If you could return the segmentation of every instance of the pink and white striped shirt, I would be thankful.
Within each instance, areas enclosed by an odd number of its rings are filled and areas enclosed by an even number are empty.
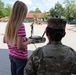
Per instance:
[[[27,46],[23,49],[21,50],[17,49],[17,45],[16,44],[13,46],[12,47],[9,43],[8,46],[8,47],[10,51],[9,55],[14,57],[17,58],[25,60],[28,59],[28,55]],[[23,36],[23,42],[27,41],[26,40],[26,34],[24,24],[22,24],[18,32],[17,36]]]

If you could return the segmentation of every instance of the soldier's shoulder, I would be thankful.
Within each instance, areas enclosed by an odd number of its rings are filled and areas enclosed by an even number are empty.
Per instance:
[[[37,56],[40,54],[41,54],[42,48],[43,47],[38,47],[35,51],[34,50],[32,55]]]
[[[76,55],[76,51],[71,47],[64,45],[63,45],[67,51],[72,53],[72,54]]]
[[[71,47],[66,45],[63,45],[65,48],[73,51],[75,50]]]
[[[43,48],[47,45],[40,47],[38,47],[34,52],[33,50],[33,55],[36,56],[42,56],[43,50]]]

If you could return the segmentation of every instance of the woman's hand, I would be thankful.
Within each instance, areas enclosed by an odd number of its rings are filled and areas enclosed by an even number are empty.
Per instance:
[[[33,39],[29,39],[27,40],[29,45],[30,44],[33,42]]]

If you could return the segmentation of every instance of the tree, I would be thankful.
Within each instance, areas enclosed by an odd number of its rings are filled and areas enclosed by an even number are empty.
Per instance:
[[[30,9],[29,13],[35,13],[35,11],[31,10]]]
[[[33,13],[35,14],[33,15],[35,20],[36,22],[38,17],[37,14],[37,13]]]
[[[60,3],[58,2],[57,2],[54,7],[55,8],[51,8],[50,11],[50,13],[52,17],[56,17],[57,16],[61,18],[62,15],[63,17],[64,9]]]
[[[73,19],[73,14],[72,11],[73,13],[73,8],[75,5],[75,1],[73,0],[69,1],[71,0],[65,0],[64,5],[65,3],[65,16],[68,21],[68,22],[71,21],[72,17]]]
[[[0,0],[0,9],[4,9],[4,3]]]
[[[7,6],[4,5],[4,3],[0,0],[0,18],[7,16],[11,15],[10,14],[11,9],[11,5],[9,4],[5,5]],[[4,6],[6,7],[4,9]]]
[[[4,15],[9,16],[10,15],[11,9],[12,9],[11,4],[7,4],[5,8],[5,12],[6,14]]]
[[[1,19],[4,15],[3,14],[4,7],[4,3],[0,0],[0,17]]]
[[[72,9],[73,13],[72,11],[72,17],[73,17],[72,21],[76,21],[76,4],[72,6],[74,7]]]
[[[51,8],[50,10],[50,14],[53,18],[56,14],[55,9],[53,8]]]
[[[62,14],[63,16],[64,9],[60,3],[58,1],[55,5],[55,9],[56,15],[57,16],[61,18]]]
[[[44,11],[43,16],[44,21],[48,19],[49,17],[49,13],[45,12]]]
[[[32,10],[28,12],[32,13],[41,13],[41,10],[38,8],[36,8],[35,11]]]
[[[40,9],[38,8],[36,8],[35,11],[35,13],[41,13]]]
[[[61,18],[62,15],[63,17],[64,9],[60,3],[58,2],[57,2],[54,7],[55,8],[51,8],[50,11],[50,13],[52,17],[56,17],[57,16]]]

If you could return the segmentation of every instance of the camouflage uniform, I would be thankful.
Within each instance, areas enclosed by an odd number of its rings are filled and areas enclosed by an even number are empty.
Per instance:
[[[33,52],[33,53],[29,59],[25,69],[26,70],[25,74],[28,75],[71,75],[72,73],[76,73],[76,56],[75,51],[71,48],[64,45],[60,42],[56,44],[54,43],[56,42],[50,42],[52,43],[48,43],[46,46],[39,48]],[[50,57],[51,61],[49,61],[48,60],[48,65],[46,65],[46,64],[42,62],[41,64],[41,61],[46,61],[41,59],[44,58],[45,56],[45,58]],[[50,63],[50,66],[48,66],[49,65]],[[48,69],[48,73],[47,71]]]
[[[67,46],[62,44],[59,40],[59,42],[51,41],[53,42],[50,42],[46,45],[42,47],[37,48],[32,54],[29,59],[26,65],[25,70],[25,75],[67,75],[76,74],[76,52],[71,48]],[[65,24],[64,25],[63,23],[62,28],[65,28]],[[55,24],[51,24],[54,25],[53,28],[55,26],[56,28]],[[60,24],[59,27],[60,28],[61,28]],[[52,27],[51,25],[50,27]]]

